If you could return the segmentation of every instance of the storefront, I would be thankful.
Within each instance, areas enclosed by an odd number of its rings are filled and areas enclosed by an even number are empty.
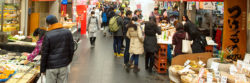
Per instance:
[[[248,33],[247,40],[248,44],[247,42],[247,52],[250,53],[250,42],[249,44],[250,40],[250,1],[248,0],[248,19],[247,23],[248,21],[247,25],[248,24],[247,28],[248,26],[247,30],[248,28]]]

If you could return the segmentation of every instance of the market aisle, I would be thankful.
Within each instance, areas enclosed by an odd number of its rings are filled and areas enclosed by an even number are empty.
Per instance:
[[[79,47],[76,53],[73,64],[72,63],[71,71],[69,77],[69,83],[168,83],[169,78],[165,75],[160,75],[156,73],[148,73],[144,68],[144,57],[141,56],[139,65],[141,69],[141,70],[138,74],[132,73],[134,72],[127,73],[123,68],[123,57],[119,58],[113,56],[112,44],[113,40],[112,38],[104,38],[99,31],[96,42],[96,47],[92,49],[91,50],[89,42],[90,41],[85,38],[80,42]]]

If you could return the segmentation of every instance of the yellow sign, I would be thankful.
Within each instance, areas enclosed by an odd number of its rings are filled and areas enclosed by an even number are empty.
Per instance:
[[[224,17],[224,21],[223,38],[223,42],[222,49],[226,54],[227,55],[226,58],[234,60],[243,59],[244,59],[245,53],[246,53],[247,39],[246,41],[247,35],[247,14],[247,0],[224,0],[224,10],[225,8]]]

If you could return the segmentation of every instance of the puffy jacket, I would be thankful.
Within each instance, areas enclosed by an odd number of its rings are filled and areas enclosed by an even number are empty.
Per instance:
[[[74,52],[74,45],[72,33],[68,30],[67,29],[63,29],[62,24],[58,23],[57,23],[55,24],[54,24],[50,27],[48,32],[45,34],[42,47],[42,51],[41,66],[41,73],[47,72],[46,71],[46,69],[52,69],[64,67],[69,65],[69,64],[72,60]]]
[[[161,32],[161,28],[156,25],[156,23],[152,22],[146,22],[145,25],[145,37],[144,44],[144,48],[146,52],[154,53],[157,52],[159,47],[158,47],[156,34],[159,34],[160,36]]]

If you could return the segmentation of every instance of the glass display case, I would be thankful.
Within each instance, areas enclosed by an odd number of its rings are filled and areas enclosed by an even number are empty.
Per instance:
[[[0,3],[1,4],[0,9],[0,15],[1,13],[0,17],[1,29],[2,32],[13,33],[17,32],[20,28],[20,0],[1,0]]]

